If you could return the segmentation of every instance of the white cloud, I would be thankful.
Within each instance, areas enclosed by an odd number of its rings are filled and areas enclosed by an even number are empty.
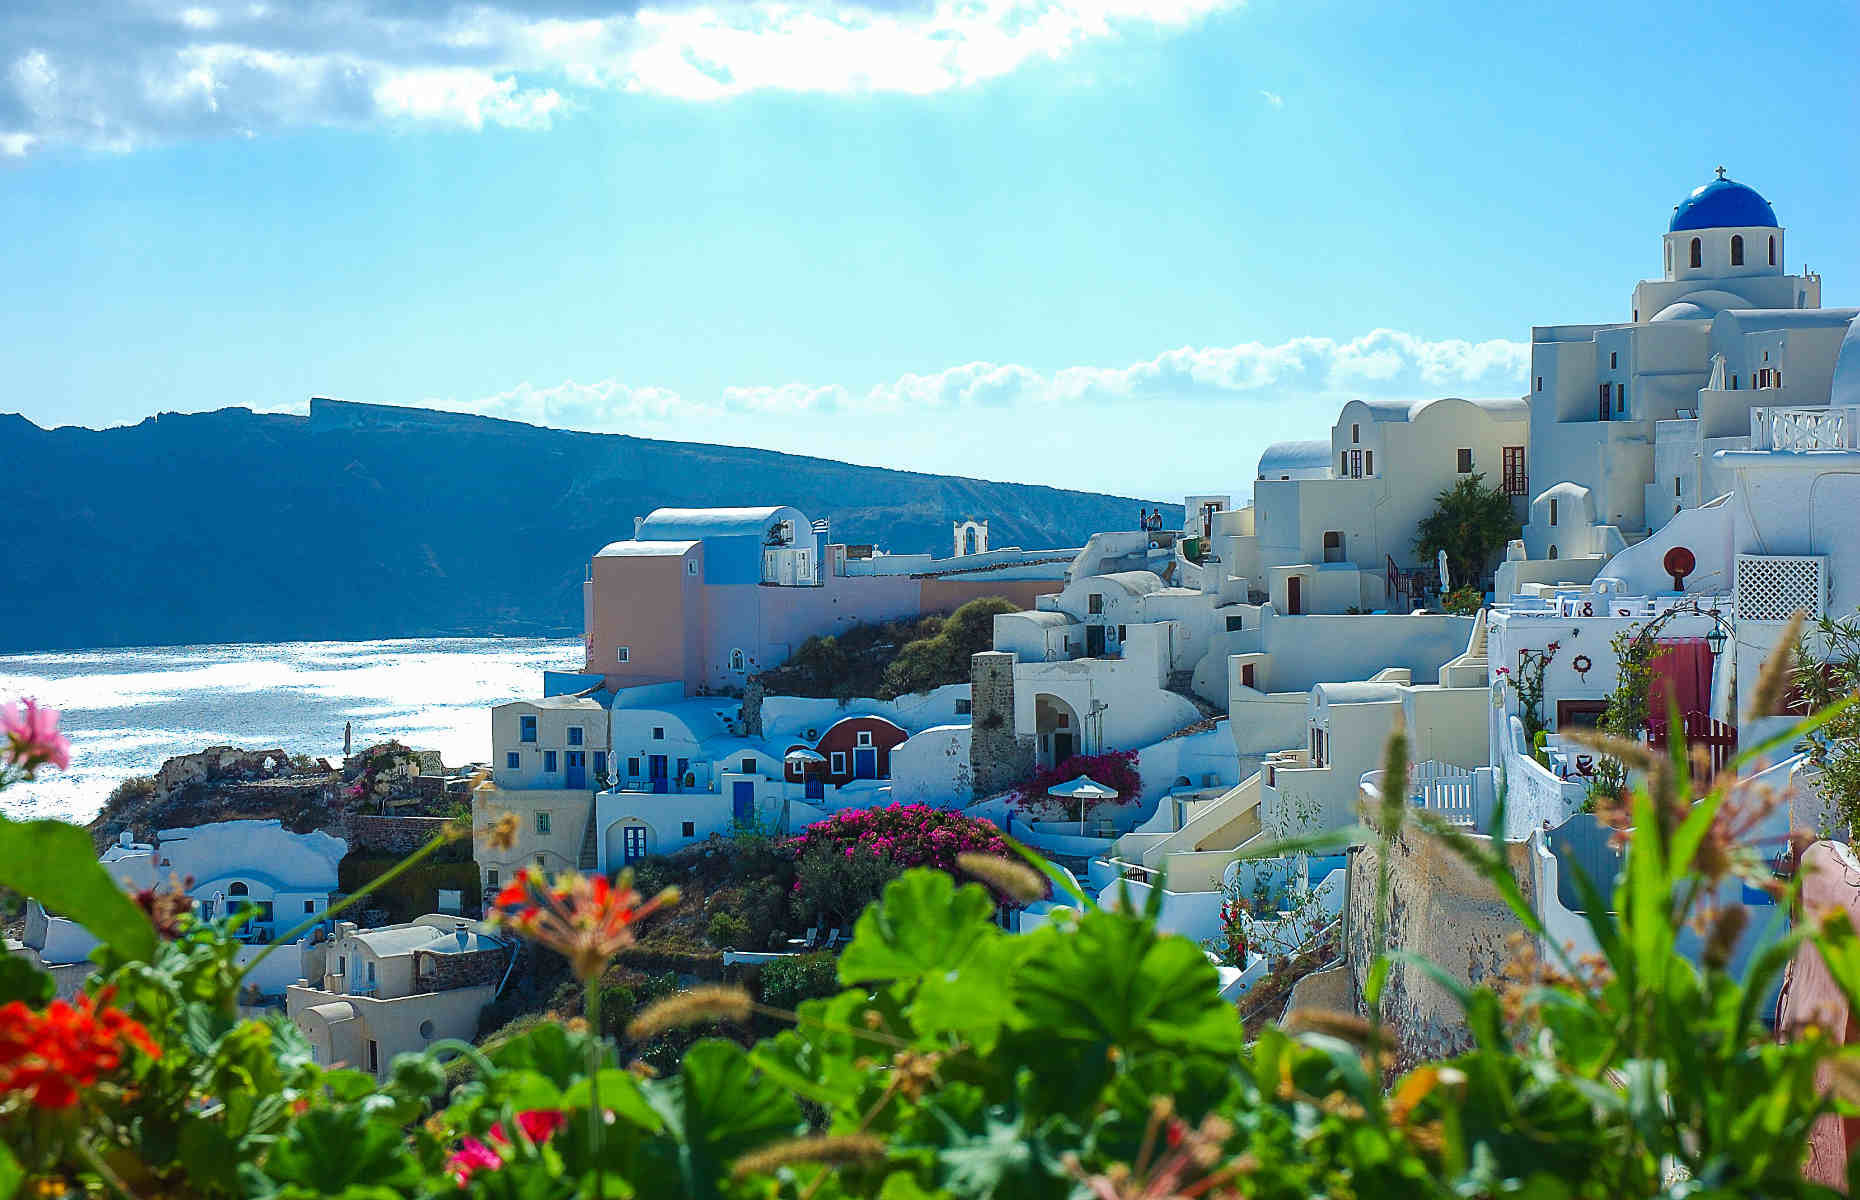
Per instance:
[[[1269,90],[1261,90],[1259,94],[1264,99],[1268,106],[1276,110],[1283,109],[1285,102],[1282,94]]]
[[[1133,29],[1180,29],[1245,0],[494,0],[453,5],[416,0],[349,0],[345,3],[206,7],[174,0],[149,0],[106,22],[70,0],[8,0],[0,10],[0,153],[17,157],[59,144],[117,151],[174,138],[252,134],[303,125],[399,122],[543,129],[582,92],[628,90],[703,102],[758,91],[932,93],[985,81]]]

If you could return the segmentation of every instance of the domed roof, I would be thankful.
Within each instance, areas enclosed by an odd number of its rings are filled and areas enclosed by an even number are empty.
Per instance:
[[[1670,232],[1700,229],[1732,227],[1779,227],[1774,211],[1766,200],[1752,188],[1725,177],[1721,167],[1718,178],[1693,190],[1676,208],[1669,227]]]

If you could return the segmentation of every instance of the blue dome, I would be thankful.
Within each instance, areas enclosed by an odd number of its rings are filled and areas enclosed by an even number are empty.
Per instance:
[[[1677,206],[1668,231],[1734,227],[1779,227],[1773,209],[1753,188],[1722,176],[1694,190]]]

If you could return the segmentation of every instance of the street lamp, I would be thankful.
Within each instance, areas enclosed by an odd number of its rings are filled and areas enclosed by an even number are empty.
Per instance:
[[[1714,660],[1722,654],[1728,639],[1726,634],[1721,626],[1715,624],[1705,639],[1711,654]]]

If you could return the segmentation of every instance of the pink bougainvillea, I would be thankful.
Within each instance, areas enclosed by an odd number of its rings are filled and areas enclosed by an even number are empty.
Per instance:
[[[1058,812],[1070,819],[1079,819],[1077,805],[1046,796],[1052,787],[1072,781],[1083,775],[1118,792],[1117,800],[1102,803],[1133,804],[1140,798],[1141,780],[1138,770],[1138,754],[1134,751],[1116,751],[1093,755],[1076,755],[1052,766],[1038,769],[1016,789],[1016,803],[1020,808],[1032,811]]]
[[[817,845],[828,844],[850,856],[861,846],[901,867],[928,866],[954,872],[957,856],[971,852],[1012,857],[1012,853],[994,823],[921,804],[845,810],[812,825],[786,843],[798,858]]]

